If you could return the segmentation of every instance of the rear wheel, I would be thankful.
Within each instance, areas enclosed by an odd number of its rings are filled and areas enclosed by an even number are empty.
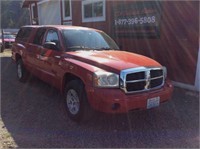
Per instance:
[[[0,44],[0,51],[1,53],[4,52],[4,48],[3,44]]]
[[[24,67],[23,63],[21,59],[20,58],[17,62],[17,75],[18,79],[20,82],[24,82],[27,81],[28,77],[28,73],[26,69]]]
[[[83,83],[79,80],[73,80],[68,83],[67,84],[65,88],[65,101],[67,112],[70,118],[74,121],[79,122],[83,122],[87,121],[91,118],[94,113],[94,112],[90,106],[88,102],[85,90]]]

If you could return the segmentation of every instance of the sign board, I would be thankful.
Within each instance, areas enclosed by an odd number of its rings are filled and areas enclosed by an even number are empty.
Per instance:
[[[134,2],[128,3],[124,2],[117,6],[113,7],[113,17],[114,35],[118,37],[123,37],[144,38],[159,38],[160,36],[160,32],[161,12],[161,2],[153,1],[144,1],[142,2]]]

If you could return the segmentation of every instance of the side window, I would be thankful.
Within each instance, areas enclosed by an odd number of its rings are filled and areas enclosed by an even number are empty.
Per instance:
[[[23,34],[23,29],[21,28],[18,33],[16,37],[16,40],[20,40],[22,38]]]
[[[47,34],[45,42],[52,42],[56,43],[56,45],[59,49],[60,43],[59,45],[59,40],[57,32],[54,30],[49,30]]]
[[[38,45],[42,45],[42,41],[45,33],[46,31],[47,30],[43,28],[39,28],[34,39],[33,43]]]
[[[21,28],[18,33],[16,39],[18,41],[20,41],[27,42],[27,41],[29,37],[31,32],[31,28]]]

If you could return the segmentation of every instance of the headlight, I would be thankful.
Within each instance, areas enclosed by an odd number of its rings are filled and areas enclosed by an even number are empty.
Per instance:
[[[119,87],[119,75],[118,75],[114,73],[102,71],[98,71],[94,73],[94,85],[97,87],[106,87],[115,88]]]
[[[167,68],[163,66],[163,71],[165,79],[166,79],[167,75]]]

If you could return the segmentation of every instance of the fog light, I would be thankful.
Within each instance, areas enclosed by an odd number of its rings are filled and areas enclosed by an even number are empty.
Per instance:
[[[113,109],[111,110],[116,110],[120,108],[120,104],[118,103],[114,103],[115,104],[112,104],[111,108]]]

